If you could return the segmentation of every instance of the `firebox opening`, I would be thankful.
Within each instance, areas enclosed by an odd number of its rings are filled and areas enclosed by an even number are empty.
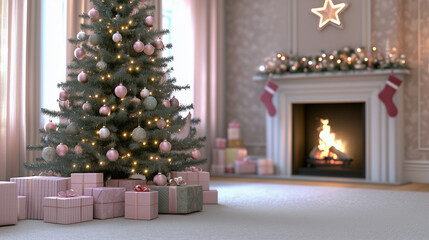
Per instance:
[[[293,127],[292,140],[293,175],[302,175],[357,178],[365,178],[365,103],[327,103],[305,104],[293,104]]]

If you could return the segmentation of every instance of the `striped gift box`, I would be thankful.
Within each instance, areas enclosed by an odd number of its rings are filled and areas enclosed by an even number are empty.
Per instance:
[[[26,218],[29,219],[43,219],[43,207],[42,202],[44,197],[57,196],[58,192],[62,191],[66,191],[70,185],[70,178],[59,177],[37,176],[31,177],[25,177],[11,178],[10,181],[12,182],[16,182],[17,184],[18,195],[22,196],[26,196],[27,215]]]
[[[130,219],[135,219],[150,220],[158,217],[158,191],[143,192],[127,191],[125,194],[125,218]]]
[[[93,220],[93,196],[79,196],[77,197],[71,197],[67,198],[57,197],[47,197],[43,198],[44,216],[44,222],[52,223],[65,224],[71,224],[80,222],[89,221]]]
[[[18,196],[18,220],[25,220],[26,218],[27,211],[26,210],[26,196]]]
[[[0,181],[0,226],[5,225],[9,225],[16,224],[17,222],[17,184],[12,182],[10,182]]]

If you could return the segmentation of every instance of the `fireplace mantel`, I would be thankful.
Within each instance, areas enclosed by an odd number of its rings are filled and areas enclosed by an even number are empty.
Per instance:
[[[400,184],[404,182],[402,164],[404,159],[403,148],[403,86],[400,86],[394,97],[399,114],[394,118],[388,116],[383,103],[379,100],[378,95],[385,85],[391,71],[387,70],[369,71],[332,72],[318,73],[303,73],[283,75],[273,75],[272,78],[279,86],[273,99],[273,103],[278,111],[274,117],[266,116],[267,140],[267,157],[272,158],[276,166],[276,174],[289,178],[307,178],[313,180],[321,179],[326,180],[357,181],[353,179],[331,179],[324,177],[313,177],[297,176],[292,174],[292,104],[321,103],[364,102],[365,106],[365,178],[361,181],[376,183]],[[402,80],[408,74],[408,70],[394,70],[395,76]],[[254,76],[255,81],[267,79],[263,76]]]

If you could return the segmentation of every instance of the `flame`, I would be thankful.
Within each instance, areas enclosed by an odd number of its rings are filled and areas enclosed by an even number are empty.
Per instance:
[[[334,159],[338,159],[337,155],[332,153],[331,153],[329,149],[333,146],[337,149],[342,152],[345,152],[345,147],[341,140],[337,140],[335,137],[335,133],[331,133],[331,127],[327,124],[329,124],[329,120],[327,119],[320,119],[321,123],[323,124],[321,130],[319,134],[319,142],[318,149],[320,151],[316,158],[323,159],[326,157],[331,157]]]

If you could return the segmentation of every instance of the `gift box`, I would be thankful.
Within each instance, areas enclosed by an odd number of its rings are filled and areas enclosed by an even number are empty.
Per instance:
[[[214,189],[210,189],[212,190],[204,191],[203,192],[203,204],[218,204],[218,191]]]
[[[216,138],[216,148],[219,149],[225,149],[226,147],[226,139],[224,138]]]
[[[17,222],[17,184],[14,182],[10,182],[0,181],[0,226],[16,224]]]
[[[212,152],[212,164],[215,165],[224,165],[225,163],[225,149],[213,149]]]
[[[84,189],[87,188],[91,188],[102,187],[104,186],[103,177],[103,173],[72,173],[71,176],[71,188],[76,191],[79,195],[83,195],[84,193]]]
[[[26,196],[26,219],[43,219],[43,207],[42,202],[44,197],[56,196],[58,192],[62,191],[66,191],[70,185],[70,178],[59,177],[41,176],[33,176],[31,177],[25,177],[11,178],[10,181],[12,182],[16,182],[17,184],[18,195],[22,196]]]
[[[108,179],[106,185],[108,187],[123,187],[127,190],[125,191],[131,191],[133,190],[135,186],[139,185],[144,186],[142,185],[146,185],[146,180],[140,179]]]
[[[274,167],[273,160],[271,159],[259,159],[257,160],[257,164],[258,174],[261,175],[273,175],[274,173]]]
[[[99,219],[106,219],[111,218],[120,217],[124,216],[125,191],[125,188],[121,187],[98,187],[96,188],[85,188],[84,191],[85,196],[93,196],[94,200],[94,218]]]
[[[125,194],[125,218],[130,219],[135,219],[150,220],[158,217],[158,191],[141,192],[131,191],[126,191]]]
[[[203,200],[203,195],[202,186],[198,185],[182,185],[180,186],[148,186],[153,191],[158,191],[159,198],[158,201],[158,213],[162,213],[183,214],[190,213],[202,210]]]
[[[93,220],[93,196],[78,196],[76,197],[44,197],[43,200],[44,218],[44,222],[50,223],[67,224],[71,224],[81,222],[89,221]]]
[[[227,134],[228,138],[228,140],[240,140],[240,128],[228,128]]]
[[[224,174],[225,172],[225,165],[211,165],[211,171],[210,169],[211,174],[218,175]]]
[[[227,143],[227,147],[230,148],[244,148],[244,145],[243,140],[228,140]]]
[[[236,160],[243,160],[247,155],[247,149],[243,148],[227,148],[225,151],[225,165],[231,164],[234,165]]]
[[[173,178],[182,177],[184,181],[185,181],[187,185],[202,185],[203,190],[209,190],[210,173],[205,171],[172,171],[170,177],[171,178]]]
[[[225,173],[232,174],[235,172],[234,169],[234,165],[230,164],[229,163],[226,167],[225,165]]]
[[[18,204],[17,208],[18,220],[25,220],[27,212],[26,214],[27,209],[26,202],[26,196],[18,196]]]
[[[246,157],[241,161],[237,160],[236,163],[235,168],[235,172],[238,174],[255,174],[257,173],[257,169],[256,162],[255,162],[247,157]]]

